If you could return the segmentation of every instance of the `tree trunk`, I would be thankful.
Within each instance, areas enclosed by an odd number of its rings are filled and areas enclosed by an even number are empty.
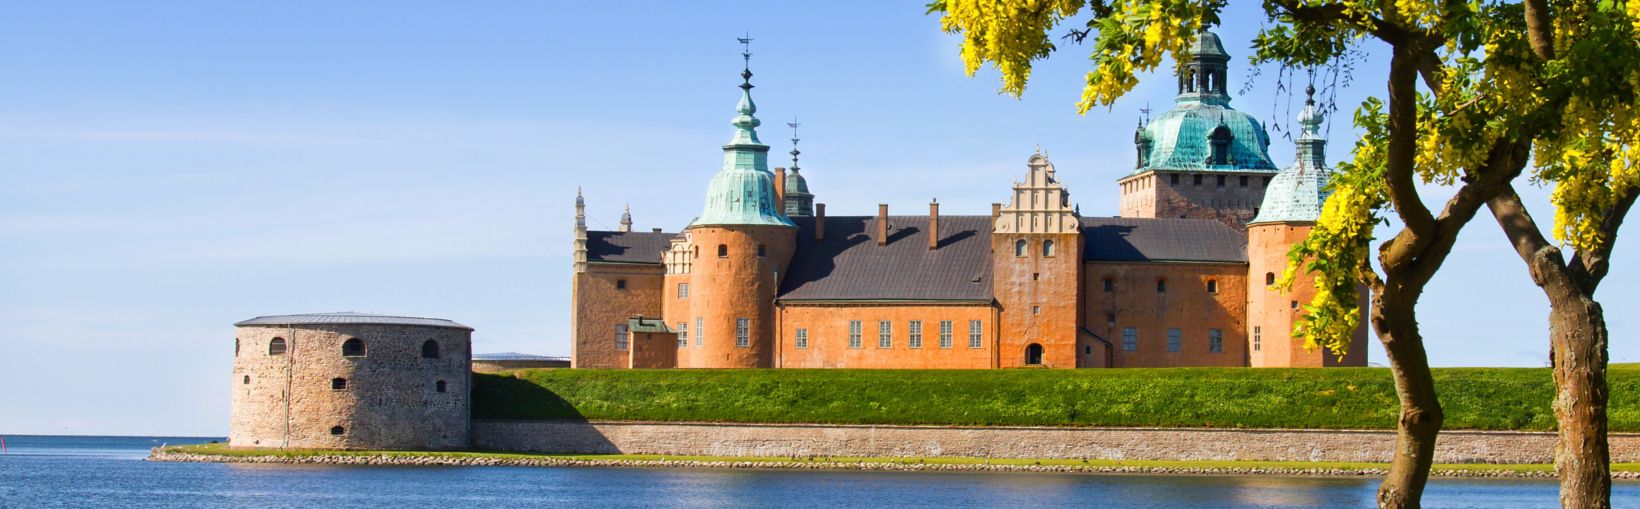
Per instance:
[[[1394,454],[1389,471],[1378,491],[1378,508],[1418,509],[1433,460],[1435,446],[1444,417],[1436,392],[1414,313],[1415,298],[1409,299],[1395,292],[1389,295],[1375,294],[1372,298],[1371,321],[1389,358],[1399,400],[1400,410]]]
[[[1553,356],[1553,374],[1557,390],[1553,406],[1559,427],[1555,458],[1556,471],[1560,479],[1560,501],[1563,508],[1610,509],[1611,480],[1609,466],[1610,457],[1607,435],[1607,413],[1608,391],[1606,379],[1608,333],[1600,304],[1579,292],[1565,291],[1551,297],[1550,332]]]

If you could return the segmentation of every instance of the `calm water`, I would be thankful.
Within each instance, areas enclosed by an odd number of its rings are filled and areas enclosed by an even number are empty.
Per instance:
[[[1167,507],[1288,508],[1369,507],[1377,480],[1282,477],[1212,476],[1144,476],[1065,474],[969,474],[504,467],[352,467],[163,463],[142,462],[148,448],[159,443],[195,443],[206,439],[151,437],[63,437],[7,436],[8,455],[0,456],[0,507],[499,507],[941,507],[1001,507],[1012,508],[1087,506],[1137,508]],[[1556,484],[1542,481],[1434,480],[1424,500],[1428,508],[1516,508],[1556,506]],[[1620,483],[1614,489],[1615,507],[1640,507],[1640,484]]]

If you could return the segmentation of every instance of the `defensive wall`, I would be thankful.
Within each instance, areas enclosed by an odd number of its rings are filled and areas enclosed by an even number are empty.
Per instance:
[[[1326,430],[928,426],[870,425],[674,423],[568,420],[494,421],[477,420],[472,423],[472,448],[492,451],[593,454],[648,454],[694,456],[794,457],[969,457],[980,458],[1220,461],[1390,462],[1396,433],[1385,430]],[[1442,431],[1436,447],[1436,463],[1552,464],[1556,438],[1551,432],[1482,431]],[[1614,433],[1609,436],[1612,462],[1640,462],[1640,433]]]

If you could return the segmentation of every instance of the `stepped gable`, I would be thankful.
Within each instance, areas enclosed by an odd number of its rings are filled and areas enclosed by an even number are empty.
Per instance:
[[[779,300],[912,300],[991,301],[991,216],[939,216],[940,237],[937,249],[929,249],[928,235],[929,217],[925,215],[889,216],[888,244],[879,247],[873,237],[876,216],[792,217],[799,226],[796,252],[782,284]],[[816,220],[824,220],[825,239],[819,242],[813,237]]]
[[[592,262],[651,264],[660,265],[662,261],[662,253],[669,249],[671,241],[678,233],[652,232],[631,232],[587,231],[587,261]]]
[[[1081,221],[1085,242],[1084,259],[1090,261],[1127,262],[1206,262],[1247,263],[1246,236],[1219,221],[1206,219],[1082,217]]]

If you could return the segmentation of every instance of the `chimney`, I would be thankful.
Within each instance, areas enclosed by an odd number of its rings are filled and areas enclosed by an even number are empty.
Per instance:
[[[785,210],[786,173],[786,169],[782,167],[777,167],[774,169],[775,207],[779,213],[784,214]]]
[[[992,203],[991,218],[993,222],[999,218],[1001,213],[1002,207],[1002,203]]]
[[[888,204],[879,204],[876,228],[877,232],[876,238],[878,246],[884,246],[887,244],[888,228]]]
[[[937,249],[939,240],[939,205],[936,198],[930,202],[930,215],[928,233],[928,247],[931,251]]]
[[[652,228],[652,232],[655,233],[663,233],[663,229],[661,228],[655,227],[657,228]]]
[[[816,213],[814,233],[816,241],[823,241],[825,236],[825,223],[826,217],[825,210],[825,204],[821,203],[815,203]]]

